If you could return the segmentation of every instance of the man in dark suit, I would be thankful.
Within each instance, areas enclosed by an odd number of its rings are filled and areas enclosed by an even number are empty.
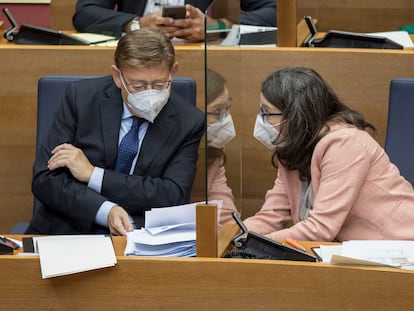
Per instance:
[[[170,38],[175,37],[193,41],[202,41],[204,38],[204,12],[214,0],[181,0],[181,3],[186,3],[187,15],[188,19],[182,19],[162,18],[160,10],[161,6],[169,2],[165,0],[154,1],[150,0],[78,0],[75,13],[73,17],[73,24],[76,30],[80,32],[84,32],[101,33],[120,37],[123,32],[127,32],[138,27],[142,28],[146,27],[161,28]],[[240,24],[267,26],[276,26],[276,0],[240,0],[240,7],[242,12],[240,18]],[[229,20],[223,19],[215,20],[208,18],[208,24],[225,22],[223,26],[230,26]],[[175,3],[180,3],[180,1],[172,1]]]
[[[115,63],[112,67],[112,76],[82,80],[69,85],[64,98],[46,138],[42,143],[39,154],[35,161],[32,191],[42,204],[34,216],[26,233],[33,234],[51,234],[110,233],[116,235],[124,235],[135,227],[141,227],[144,223],[144,213],[148,209],[189,203],[192,186],[195,177],[199,143],[204,131],[204,114],[192,103],[184,102],[178,94],[171,94],[171,83],[178,68],[173,47],[170,41],[161,31],[149,27],[129,33],[121,38],[115,52]],[[129,135],[130,130],[137,135],[131,152],[139,152],[131,156],[129,165],[123,173],[119,165],[124,137]]]

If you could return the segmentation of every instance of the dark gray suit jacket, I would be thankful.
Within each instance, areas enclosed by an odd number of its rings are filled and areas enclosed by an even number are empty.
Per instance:
[[[114,83],[112,76],[93,79],[86,79],[70,84],[63,101],[56,114],[54,121],[35,161],[32,185],[33,194],[43,203],[40,209],[31,221],[29,233],[57,234],[94,233],[98,230],[94,222],[97,211],[103,202],[107,200],[117,203],[126,209],[138,226],[143,225],[144,211],[151,208],[183,204],[189,202],[197,165],[199,143],[204,131],[204,114],[192,104],[183,102],[176,94],[172,94],[169,101],[152,124],[150,124],[141,146],[140,152],[133,176],[114,172],[117,155],[119,131],[123,106],[121,93]],[[64,142],[68,142],[81,149],[92,164],[105,169],[101,194],[89,189],[87,185],[76,180],[66,168],[48,171],[47,162],[54,147]]]
[[[120,37],[122,32],[123,25],[128,21],[137,16],[142,16],[146,4],[146,0],[78,0],[75,13],[73,17],[73,25],[77,31],[82,32],[100,33]],[[276,26],[276,0],[240,0],[240,7],[242,11],[240,18],[240,24],[268,26]],[[211,0],[186,0],[185,2],[197,7],[204,12],[213,1]],[[117,7],[117,11],[113,10]]]

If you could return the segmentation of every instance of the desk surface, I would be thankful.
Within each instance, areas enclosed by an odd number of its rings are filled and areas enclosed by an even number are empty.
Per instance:
[[[50,279],[41,279],[40,267],[38,258],[7,255],[0,257],[1,272],[0,291],[5,298],[1,307],[5,310],[18,310],[27,309],[29,305],[31,310],[128,310],[136,308],[143,310],[322,310],[412,310],[414,303],[412,292],[414,281],[414,272],[390,268],[381,268],[350,266],[338,266],[320,263],[212,258],[166,258],[117,256],[118,262],[115,267],[96,270]],[[115,238],[114,243],[118,249],[125,241],[121,238]]]

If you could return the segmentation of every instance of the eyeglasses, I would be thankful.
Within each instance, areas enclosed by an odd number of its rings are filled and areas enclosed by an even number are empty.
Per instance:
[[[232,98],[229,98],[226,106],[222,108],[217,110],[216,112],[209,112],[205,113],[208,115],[212,115],[217,117],[217,121],[222,122],[224,119],[226,115],[230,109],[232,104]]]
[[[165,89],[169,87],[171,83],[171,80],[159,81],[148,82],[146,81],[138,81],[130,83],[126,83],[121,72],[122,71],[119,71],[120,74],[120,78],[126,89],[128,87],[135,92],[140,92],[146,90],[147,90],[149,85],[151,86],[150,89],[161,90]]]
[[[264,104],[260,103],[260,115],[263,121],[263,122],[268,121],[269,117],[274,116],[281,116],[284,114],[282,113],[274,113],[266,112],[263,107],[263,105]]]

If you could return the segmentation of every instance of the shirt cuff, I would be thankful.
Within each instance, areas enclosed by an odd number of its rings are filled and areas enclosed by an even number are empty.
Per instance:
[[[88,184],[88,188],[92,189],[93,190],[98,193],[101,193],[103,179],[104,173],[104,169],[99,167],[94,167],[94,169],[91,177]]]
[[[108,217],[109,213],[112,208],[113,207],[117,205],[117,204],[110,201],[105,201],[100,207],[95,217],[95,220],[96,224],[100,225],[107,228],[108,226]]]

